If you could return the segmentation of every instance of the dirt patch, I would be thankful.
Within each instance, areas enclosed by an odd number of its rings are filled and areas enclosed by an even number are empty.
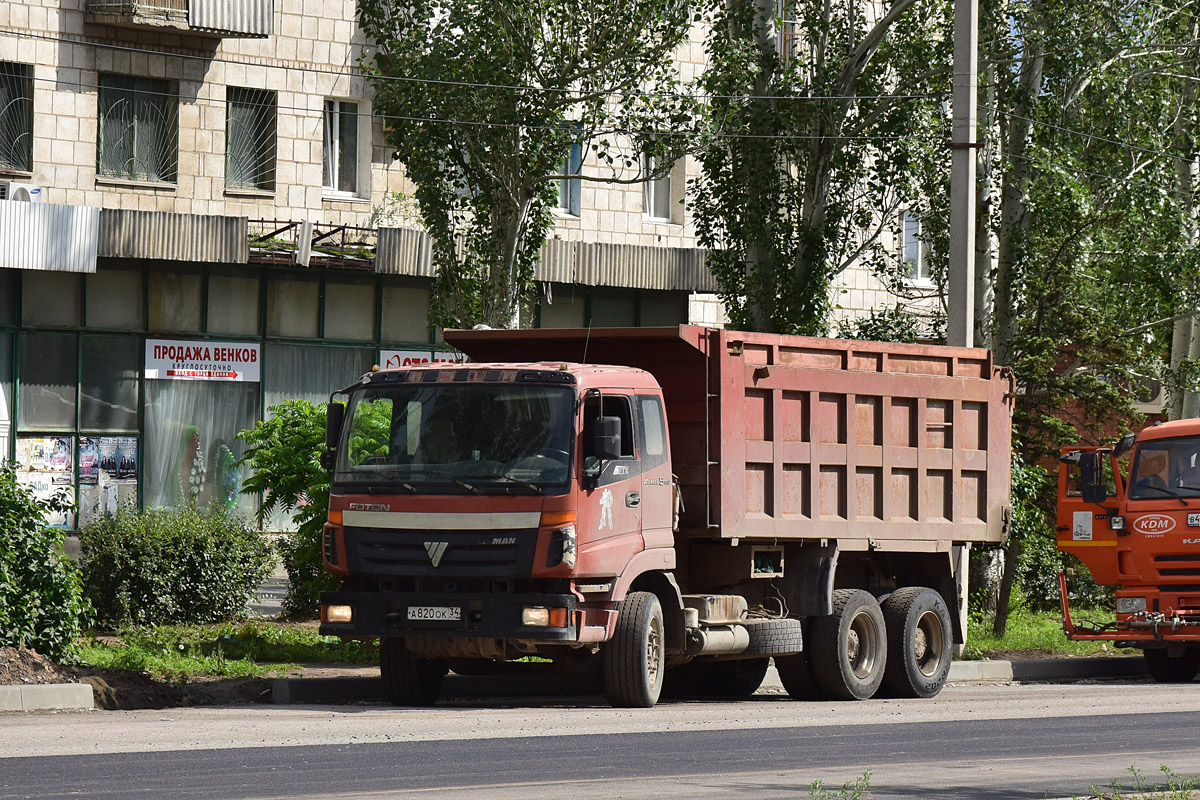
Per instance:
[[[92,685],[96,707],[111,710],[149,709],[204,705],[228,705],[270,702],[270,681],[266,679],[227,678],[206,676],[193,678],[186,682],[169,682],[156,679],[144,673],[115,670],[102,670],[57,664],[32,650],[10,647],[0,647],[0,685],[22,685],[84,682]]]

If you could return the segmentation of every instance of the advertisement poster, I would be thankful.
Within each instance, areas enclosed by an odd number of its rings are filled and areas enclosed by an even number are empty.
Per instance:
[[[195,340],[169,340],[147,339],[145,354],[145,378],[150,379],[189,380],[210,380],[230,382],[259,382],[261,360],[259,344]]]
[[[74,441],[72,437],[18,437],[16,458],[18,480],[30,488],[39,500],[47,500],[62,493],[69,501],[75,501],[74,480]],[[48,514],[48,526],[58,528],[70,528],[74,526],[74,515],[69,512]]]
[[[430,363],[462,363],[466,361],[464,353],[456,351],[408,350],[381,350],[379,364],[383,369],[402,367]]]
[[[132,436],[86,437],[80,441],[80,524],[85,524],[96,517],[114,513],[123,506],[136,507],[138,501],[137,486],[137,438]]]

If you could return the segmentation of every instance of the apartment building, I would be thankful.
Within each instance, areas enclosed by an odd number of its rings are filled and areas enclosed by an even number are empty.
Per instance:
[[[356,25],[354,0],[11,0],[0,5],[0,460],[14,460],[22,478],[44,496],[66,488],[80,508],[54,522],[70,529],[126,503],[150,508],[189,502],[253,510],[256,498],[240,495],[242,445],[235,435],[262,418],[270,406],[291,397],[319,401],[375,364],[444,357],[435,332],[426,325],[432,270],[428,237],[420,231],[406,196],[411,190],[385,143],[383,122],[372,114],[371,90],[355,69],[368,44]],[[561,182],[556,227],[538,269],[540,300],[521,323],[536,327],[721,323],[721,310],[683,203],[684,186],[695,165],[685,160],[662,180],[638,186],[611,186],[578,180]],[[691,78],[703,65],[699,33],[680,54],[681,77]],[[858,275],[853,306],[873,308],[879,287]]]

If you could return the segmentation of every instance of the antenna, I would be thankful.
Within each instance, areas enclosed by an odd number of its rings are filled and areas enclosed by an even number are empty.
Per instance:
[[[590,314],[587,321],[587,331],[583,353],[582,363],[587,364],[587,352],[590,341],[590,333],[592,325]]]

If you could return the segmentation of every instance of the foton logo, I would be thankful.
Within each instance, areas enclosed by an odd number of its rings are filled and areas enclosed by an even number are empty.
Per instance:
[[[1135,531],[1145,534],[1160,534],[1168,532],[1174,529],[1176,522],[1172,517],[1162,514],[1149,514],[1141,517],[1133,521],[1132,526]]]
[[[390,504],[348,503],[348,510],[353,511],[380,511],[385,512],[390,511]]]

